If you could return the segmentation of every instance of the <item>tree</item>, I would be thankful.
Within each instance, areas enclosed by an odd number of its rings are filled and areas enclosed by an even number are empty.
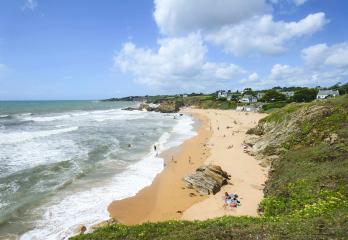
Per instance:
[[[243,94],[246,95],[250,95],[255,96],[256,95],[254,91],[253,92],[252,88],[246,88],[243,90]]]
[[[317,98],[316,97],[318,92],[318,90],[314,89],[304,88],[300,90],[299,90],[294,93],[293,100],[297,102],[310,102]]]
[[[348,83],[341,85],[338,89],[340,94],[343,95],[343,94],[347,94],[348,92]]]
[[[264,93],[266,94],[262,97],[261,101],[266,102],[273,102],[284,101],[286,100],[286,96],[283,94],[282,94],[275,90],[268,90]]]

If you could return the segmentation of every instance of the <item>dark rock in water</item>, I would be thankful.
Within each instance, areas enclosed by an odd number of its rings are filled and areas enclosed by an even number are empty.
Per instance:
[[[220,190],[222,186],[227,184],[230,177],[227,173],[228,172],[223,171],[220,166],[213,165],[209,165],[207,166],[202,166],[197,169],[194,173],[189,175],[184,178],[184,180],[186,183],[188,188],[193,188],[200,193],[205,195],[214,194],[220,191]]]
[[[129,107],[125,108],[124,108],[121,110],[132,111],[139,110],[139,108]]]
[[[176,101],[165,100],[167,101],[163,101],[159,104],[143,103],[141,103],[138,108],[130,107],[124,108],[121,110],[126,110],[131,111],[138,110],[142,111],[144,110],[148,111],[152,111],[164,113],[175,113],[179,111],[182,105],[180,102]],[[181,114],[180,114],[181,116],[183,115]]]

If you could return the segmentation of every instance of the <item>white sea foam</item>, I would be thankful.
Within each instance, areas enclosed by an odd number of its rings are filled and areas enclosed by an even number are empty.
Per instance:
[[[9,144],[18,143],[30,140],[36,138],[48,137],[48,136],[60,134],[75,131],[79,128],[75,126],[73,127],[64,128],[51,130],[35,131],[31,132],[29,131],[25,131],[6,133],[0,133],[0,144]]]
[[[5,118],[9,116],[10,115],[2,114],[4,115],[0,115],[0,118]]]
[[[65,239],[76,233],[76,229],[82,224],[88,227],[100,222],[109,218],[107,207],[110,202],[114,200],[118,200],[133,196],[140,190],[146,186],[150,185],[155,177],[163,168],[163,161],[151,147],[148,154],[140,161],[130,166],[123,172],[114,176],[110,181],[102,186],[79,192],[70,194],[62,198],[57,196],[50,203],[43,207],[45,211],[43,218],[35,223],[37,227],[21,236],[20,240]],[[160,153],[168,148],[179,144],[195,134],[193,130],[193,120],[186,116],[179,119],[172,131],[163,133],[156,143],[158,153]]]
[[[32,168],[41,165],[50,164],[58,162],[65,161],[72,158],[72,157],[77,156],[82,158],[87,156],[87,150],[81,148],[70,139],[40,139],[40,141],[28,141],[18,144],[7,145],[7,146],[2,148],[0,157],[0,161],[7,164],[2,165],[6,167],[6,171],[0,173],[0,177],[4,177],[13,173],[23,170]]]
[[[88,119],[100,122],[108,121],[113,120],[128,120],[144,118],[143,112],[139,111],[123,111],[120,109],[112,109],[108,110],[85,111],[83,111],[60,115],[38,115],[34,116],[30,115],[20,115],[24,121],[45,122],[65,120],[73,121],[88,120]]]
[[[55,121],[60,120],[67,119],[71,117],[71,115],[58,115],[56,116],[50,116],[34,117],[28,117],[22,118],[27,121],[46,122]]]

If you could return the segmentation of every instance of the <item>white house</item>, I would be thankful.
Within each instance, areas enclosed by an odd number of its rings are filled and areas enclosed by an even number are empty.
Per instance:
[[[294,92],[292,91],[283,91],[285,92],[282,92],[280,93],[284,95],[288,98],[290,98],[294,96]]]
[[[227,98],[227,94],[228,95],[226,91],[218,91],[218,94],[217,98],[219,99],[223,99]]]
[[[326,98],[339,96],[339,94],[338,90],[319,90],[318,94],[317,95],[317,99],[326,99]]]
[[[240,102],[245,103],[253,103],[257,102],[257,98],[251,95],[244,95],[240,100]]]

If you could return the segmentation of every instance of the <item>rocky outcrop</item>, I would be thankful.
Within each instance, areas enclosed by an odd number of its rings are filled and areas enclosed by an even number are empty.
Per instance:
[[[161,102],[157,110],[160,112],[165,113],[174,113],[179,111],[181,106],[180,105],[177,101],[165,101]]]
[[[143,103],[142,103],[136,108],[132,107],[128,107],[121,110],[133,111],[135,110],[146,111],[152,111],[164,113],[175,113],[179,111],[181,106],[181,105],[179,102],[175,101],[163,101],[159,104]]]
[[[194,189],[201,194],[205,195],[214,194],[220,191],[220,190],[222,186],[227,184],[230,177],[227,173],[228,172],[223,171],[220,166],[214,165],[210,165],[206,166],[202,166],[198,168],[195,172],[185,177],[184,178],[184,182],[185,181],[188,188],[192,188]]]

